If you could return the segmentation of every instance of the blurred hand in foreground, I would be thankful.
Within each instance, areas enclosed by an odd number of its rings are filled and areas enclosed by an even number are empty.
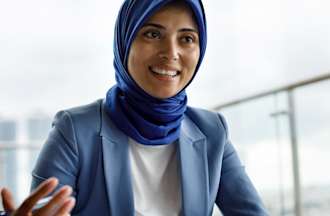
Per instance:
[[[15,207],[14,202],[12,195],[9,190],[5,188],[1,190],[2,201],[5,212],[11,216],[64,216],[69,215],[71,211],[75,204],[75,199],[71,197],[72,189],[68,186],[64,186],[60,189],[53,195],[52,199],[42,207],[38,209],[32,210],[39,200],[46,196],[54,190],[58,184],[58,180],[55,178],[50,178],[41,184],[40,184],[38,188],[33,192],[23,202],[18,208]]]

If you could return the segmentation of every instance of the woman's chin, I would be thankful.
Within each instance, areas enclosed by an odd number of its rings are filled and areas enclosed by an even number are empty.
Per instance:
[[[147,91],[147,93],[153,97],[157,98],[158,99],[166,99],[170,98],[174,96],[179,92],[177,91],[165,91],[161,90],[163,91]]]

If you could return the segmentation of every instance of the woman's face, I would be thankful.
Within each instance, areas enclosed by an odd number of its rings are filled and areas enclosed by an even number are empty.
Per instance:
[[[154,97],[162,99],[172,97],[185,87],[192,77],[199,59],[200,53],[198,28],[193,17],[193,14],[189,7],[183,4],[170,4],[161,9],[146,21],[137,34],[131,46],[128,58],[128,70],[131,76],[140,87],[149,94]]]

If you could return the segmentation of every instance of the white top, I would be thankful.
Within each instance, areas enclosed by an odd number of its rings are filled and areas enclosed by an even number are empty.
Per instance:
[[[174,143],[168,145],[152,146],[143,145],[138,143],[132,139],[129,139],[129,153],[131,169],[132,183],[134,197],[135,215],[138,216],[179,216],[181,209],[181,188],[177,158],[177,145]]]

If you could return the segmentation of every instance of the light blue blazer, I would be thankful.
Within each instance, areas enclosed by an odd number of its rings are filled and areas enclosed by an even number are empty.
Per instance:
[[[134,216],[134,198],[132,189],[128,153],[128,137],[115,126],[105,111],[103,100],[99,100],[91,104],[59,112],[54,119],[53,126],[48,138],[42,149],[33,172],[32,189],[48,178],[54,176],[58,178],[61,185],[68,185],[72,186],[76,200],[76,205],[71,215],[94,216]],[[268,215],[254,187],[246,174],[234,148],[228,139],[226,123],[220,114],[188,107],[182,123],[181,134],[177,143],[178,147],[178,164],[181,175],[182,209],[181,215],[188,216],[207,216],[212,215],[214,203],[218,205],[224,215],[254,216]]]

